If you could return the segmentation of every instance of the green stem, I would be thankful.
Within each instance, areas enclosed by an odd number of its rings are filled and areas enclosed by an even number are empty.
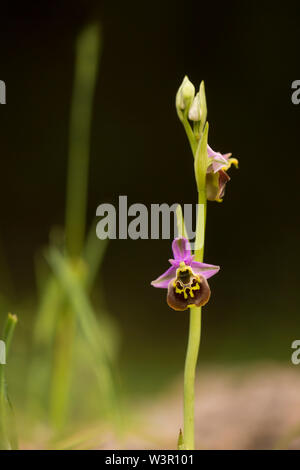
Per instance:
[[[5,367],[2,363],[0,366],[0,450],[7,450],[11,449],[8,436],[7,424],[6,409],[6,403],[5,384],[4,367]]]
[[[201,337],[201,307],[190,308],[190,319],[188,343],[186,357],[184,375],[184,445],[186,450],[194,450],[195,446],[195,378],[197,362]],[[204,246],[204,240],[199,239],[201,233],[205,234],[206,210],[206,190],[201,190],[198,194],[198,205],[204,205],[204,211],[199,211],[198,216],[202,215],[203,217],[202,221],[200,221],[204,227],[203,233],[197,230],[196,237],[196,247],[200,246],[200,249],[195,252],[195,260],[201,262],[203,261]],[[199,226],[199,220],[197,223],[197,227]]]
[[[72,378],[71,369],[75,332],[75,321],[73,311],[67,307],[60,319],[57,328],[53,361],[54,366],[51,383],[50,396],[50,415],[51,423],[56,432],[60,432],[63,428],[67,417],[71,378]]]
[[[195,372],[200,344],[201,332],[201,308],[194,307],[190,309],[190,319],[188,343],[185,366],[184,377],[184,441],[185,449],[192,450],[195,448],[194,430],[195,425],[194,422],[194,412],[195,392],[194,388],[195,380]]]
[[[6,365],[4,364],[0,364],[0,450],[8,450],[12,449],[11,431],[9,428],[9,418],[8,414],[10,410],[8,409],[10,405],[9,404],[6,389],[5,377],[5,373],[4,369]],[[5,344],[6,350],[6,358],[7,358],[10,345],[13,334],[17,320],[16,315],[8,314],[8,316],[5,324],[2,338]]]
[[[182,118],[182,123],[186,132],[190,145],[193,155],[195,155],[197,148],[198,143],[193,132],[193,131],[187,118],[187,110],[186,112]]]

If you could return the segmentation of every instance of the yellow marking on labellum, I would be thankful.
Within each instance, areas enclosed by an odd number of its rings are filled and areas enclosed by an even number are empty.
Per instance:
[[[176,274],[176,278],[173,283],[175,289],[175,293],[184,295],[184,299],[188,299],[188,297],[194,298],[194,291],[199,290],[201,282],[199,276],[195,275],[190,266],[187,266],[184,262],[180,262],[180,266],[177,270]],[[194,281],[196,281],[195,285],[192,285]]]

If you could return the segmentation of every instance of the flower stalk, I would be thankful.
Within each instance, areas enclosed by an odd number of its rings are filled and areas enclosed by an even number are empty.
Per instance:
[[[196,234],[196,238],[195,261],[202,263],[204,254],[205,229],[207,200],[206,189],[206,178],[208,162],[207,148],[208,124],[206,121],[207,115],[207,109],[204,83],[202,80],[199,91],[194,98],[192,103],[189,109],[186,108],[181,120],[187,135],[194,158],[194,165],[198,196],[198,210]],[[195,448],[195,376],[201,338],[201,331],[202,307],[194,306],[190,308],[190,317],[188,341],[184,372],[184,422],[183,439],[185,449],[192,450]],[[193,121],[193,131],[190,125],[188,118]]]
[[[219,266],[203,263],[207,202],[209,200],[221,202],[225,191],[225,185],[230,179],[226,172],[232,165],[238,166],[238,161],[229,154],[223,154],[213,151],[208,144],[208,134],[207,109],[204,82],[201,82],[199,90],[195,96],[195,88],[186,75],[176,95],[176,107],[178,116],[186,132],[194,159],[194,167],[198,196],[198,207],[196,233],[194,254],[191,253],[191,249],[185,227],[182,211],[179,204],[176,211],[178,234],[172,244],[174,259],[169,259],[171,267],[151,283],[154,287],[167,289],[167,304],[175,310],[182,311],[189,309],[190,313],[190,319],[188,341],[184,372],[184,430],[179,433],[178,449],[194,450],[195,446],[195,376],[201,337],[201,309],[209,300],[211,293],[207,279],[219,272]],[[193,128],[189,122],[193,121]]]
[[[184,427],[183,436],[185,448],[192,451],[195,447],[195,439],[194,435],[195,423],[195,376],[201,338],[201,329],[202,307],[194,307],[190,308],[190,318],[188,342],[185,364],[184,375]],[[198,211],[196,237],[195,261],[203,263],[205,235],[206,213],[207,200],[206,195],[207,147],[208,123],[207,122],[203,133],[194,156],[195,172],[198,194]]]

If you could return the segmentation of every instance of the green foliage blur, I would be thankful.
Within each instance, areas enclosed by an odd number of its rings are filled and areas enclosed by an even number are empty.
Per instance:
[[[19,319],[6,374],[12,400],[24,426],[33,430],[42,423],[54,430],[51,439],[66,435],[72,424],[98,419],[117,421],[115,402],[125,409],[137,399],[155,398],[183,369],[188,323],[186,313],[170,311],[165,302],[165,292],[151,288],[150,282],[167,267],[171,251],[170,240],[113,240],[106,244],[95,237],[96,207],[104,201],[117,205],[119,195],[128,195],[128,203],[195,203],[197,198],[191,155],[175,111],[175,94],[185,73],[195,82],[205,79],[211,145],[216,151],[230,152],[240,160],[240,170],[232,173],[223,204],[208,203],[205,262],[221,265],[221,272],[211,281],[212,299],[204,311],[200,364],[238,364],[267,360],[289,362],[291,342],[298,337],[298,288],[299,226],[297,219],[299,206],[297,136],[299,110],[290,101],[290,85],[298,73],[296,16],[279,2],[272,2],[272,9],[257,1],[230,1],[217,6],[193,2],[153,2],[147,8],[139,2],[102,2],[78,0],[57,5],[47,2],[17,13],[8,10],[2,14],[7,19],[0,32],[2,66],[0,79],[7,84],[7,105],[0,107],[2,171],[1,187],[2,201],[0,236],[0,320],[11,310]],[[95,54],[96,61],[78,63],[81,35],[95,25],[102,25],[85,43],[97,41],[96,50],[82,53],[82,57]],[[293,12],[300,6],[293,1]],[[86,165],[80,167],[82,154]],[[78,196],[77,207],[71,207]]]

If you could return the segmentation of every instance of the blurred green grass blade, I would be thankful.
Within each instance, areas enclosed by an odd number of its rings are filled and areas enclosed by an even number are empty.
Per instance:
[[[101,31],[99,25],[94,24],[86,26],[78,37],[76,44],[76,53],[74,79],[70,117],[67,188],[66,207],[65,247],[66,251],[73,261],[81,259],[83,249],[86,227],[86,213],[89,169],[90,137],[92,118],[93,103],[101,45]],[[61,318],[65,325],[60,326],[56,339],[60,345],[59,349],[60,353],[55,355],[54,359],[51,389],[50,414],[52,422],[58,430],[62,430],[69,406],[69,400],[71,388],[71,382],[72,352],[74,348],[75,334],[75,321],[71,308],[69,316]],[[68,341],[63,341],[63,332],[68,330]],[[69,362],[65,359],[69,357]]]
[[[63,427],[67,417],[68,409],[68,400],[70,391],[72,374],[73,372],[73,363],[74,341],[76,326],[74,319],[73,309],[68,305],[64,310],[57,323],[55,342],[53,349],[53,356],[52,360],[54,365],[52,373],[52,377],[50,385],[50,394],[49,398],[50,408],[50,420],[53,427],[57,430],[61,430]]]
[[[107,341],[99,326],[92,306],[82,285],[82,281],[74,269],[70,262],[66,261],[63,255],[56,248],[50,248],[47,253],[46,257],[57,278],[61,283],[71,305],[76,313],[80,325],[90,345],[94,348],[99,349],[99,339],[104,358],[105,356],[108,360],[109,354],[109,349]]]
[[[45,290],[45,286],[47,285],[49,278],[49,267],[45,261],[43,254],[43,252],[41,253],[39,249],[35,254],[34,257],[34,261],[35,281],[39,298],[42,298],[43,295]]]
[[[6,356],[8,356],[9,351],[16,324],[18,320],[16,315],[9,313],[7,317],[7,319],[5,323],[2,337],[6,345]]]
[[[27,404],[29,412],[31,416],[31,425],[32,423],[32,418],[39,416],[44,413],[47,402],[50,376],[51,372],[54,341],[55,339],[57,321],[65,303],[65,294],[60,284],[50,271],[46,284],[43,289],[33,329],[33,337],[32,358],[29,369],[27,383]]]
[[[101,30],[99,25],[93,24],[85,28],[78,37],[76,49],[76,55],[75,74],[71,110],[69,140],[69,156],[67,190],[66,215],[66,246],[69,255],[73,257],[79,257],[82,253],[85,235],[86,221],[86,209],[88,178],[90,143],[90,133],[92,117],[92,108],[99,61],[101,50]]]
[[[70,115],[66,217],[66,249],[73,261],[81,256],[84,248],[89,161],[90,145],[90,134],[92,119],[93,102],[102,43],[100,26],[96,24],[86,26],[79,35],[76,44],[74,80]],[[32,410],[34,404],[38,402],[41,410],[50,385],[50,415],[53,421],[62,426],[67,411],[70,385],[72,351],[74,347],[75,329],[74,309],[62,283],[51,274],[45,285],[37,279],[38,287],[43,289],[34,329],[34,355],[29,376],[29,401]],[[101,247],[89,243],[87,247],[87,261],[92,264],[88,269],[87,284],[91,286],[96,276],[103,253],[104,243]],[[55,234],[55,239],[61,240],[60,234]],[[92,332],[96,325],[92,325]],[[41,274],[40,264],[38,268]]]
[[[86,341],[93,362],[93,366],[97,372],[97,376],[110,413],[115,415],[118,406],[117,399],[117,394],[113,377],[111,352],[109,346],[109,341],[105,333],[99,325],[96,316],[78,275],[70,262],[67,262],[57,249],[51,248],[47,254],[47,259],[55,274],[60,281],[68,297],[71,306],[75,311],[78,323]]]
[[[94,282],[96,278],[108,245],[108,239],[104,240],[99,240],[96,235],[96,226],[97,222],[95,220],[92,224],[88,234],[83,255],[85,261],[87,266],[87,275],[85,283],[88,289],[92,287]]]
[[[38,310],[34,330],[34,340],[37,345],[42,345],[49,346],[53,340],[54,333],[58,315],[65,301],[65,295],[57,279],[51,274],[49,277],[42,296]]]
[[[6,364],[0,364],[0,450],[9,450],[17,448],[17,439],[16,435],[14,418],[12,414],[12,408],[8,398],[7,389],[5,378],[5,367],[7,367],[7,360],[9,351],[17,320],[17,316],[9,313],[3,329],[2,340],[4,341],[6,348]]]
[[[7,403],[9,408],[8,413],[8,427],[9,437],[11,448],[12,449],[17,451],[19,447],[18,442],[18,435],[17,430],[16,419],[14,411],[14,409],[10,400],[9,396],[7,396]]]

